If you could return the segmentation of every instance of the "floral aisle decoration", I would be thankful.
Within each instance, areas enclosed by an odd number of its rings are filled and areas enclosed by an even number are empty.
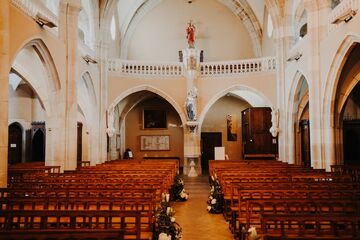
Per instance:
[[[210,194],[207,201],[207,208],[208,212],[213,213],[222,213],[224,208],[224,196],[220,185],[217,179],[212,176],[211,177],[209,181],[210,183]]]
[[[182,235],[182,230],[180,226],[175,220],[176,220],[174,216],[175,212],[172,207],[171,208],[169,202],[170,198],[170,194],[164,194],[163,192],[162,197],[162,201],[156,212],[155,217],[156,218],[154,236],[154,240],[180,240]]]
[[[189,195],[185,190],[184,185],[184,180],[178,175],[176,175],[174,179],[174,182],[170,189],[170,194],[172,202],[173,201],[185,201],[188,199]]]

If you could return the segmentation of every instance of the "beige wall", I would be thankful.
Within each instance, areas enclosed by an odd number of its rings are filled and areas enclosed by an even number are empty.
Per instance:
[[[125,124],[125,129],[126,140],[125,147],[130,148],[133,152],[134,158],[141,159],[145,156],[152,157],[175,157],[173,156],[180,157],[180,164],[183,164],[184,149],[183,128],[179,116],[173,107],[164,100],[156,99],[150,99],[152,100],[147,100],[140,103],[129,112],[126,117]],[[167,122],[168,126],[167,129],[162,130],[146,130],[142,129],[142,114],[144,108],[149,109],[162,109],[166,110],[167,114]],[[170,135],[170,151],[140,151],[140,135]]]
[[[16,120],[21,120],[30,124],[33,121],[45,121],[45,114],[44,110],[41,105],[39,100],[34,93],[30,86],[26,84],[20,84],[15,92],[11,86],[9,86],[9,121]]]
[[[227,154],[230,159],[235,160],[242,159],[242,140],[241,133],[242,135],[241,126],[241,111],[251,106],[245,101],[241,99],[235,97],[229,96],[224,96],[217,101],[209,110],[205,117],[202,127],[201,132],[222,132],[222,144],[225,148],[225,154]],[[230,114],[236,119],[237,123],[237,141],[227,141],[227,125],[226,116]]]
[[[191,19],[195,23],[196,29],[196,39],[195,48],[204,50],[204,57],[205,61],[231,60],[238,59],[250,58],[254,57],[253,48],[249,34],[240,19],[233,14],[230,10],[218,1],[214,0],[196,0],[191,4],[187,4],[186,1],[172,0],[165,0],[144,17],[136,28],[129,45],[128,50],[128,59],[164,61],[178,61],[178,51],[187,48],[186,31],[187,24]]]
[[[263,31],[262,48],[262,52],[263,56],[274,56],[276,55],[275,48],[275,43],[273,38],[274,34],[274,30],[271,36],[269,38],[268,31],[268,13],[266,7],[264,11],[265,12],[264,15],[265,16],[263,20]]]

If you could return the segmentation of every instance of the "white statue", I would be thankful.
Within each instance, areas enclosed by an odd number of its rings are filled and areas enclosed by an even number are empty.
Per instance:
[[[188,91],[187,96],[186,103],[187,119],[190,121],[196,121],[196,117],[197,113],[196,108],[197,88],[194,87]]]
[[[278,134],[280,129],[279,128],[279,110],[275,108],[272,108],[271,117],[272,126],[271,127],[269,130],[273,137],[276,137]]]
[[[115,134],[116,130],[114,127],[114,108],[110,108],[107,113],[108,114],[107,119],[107,126],[108,126],[106,130],[106,131],[109,137],[111,137]]]

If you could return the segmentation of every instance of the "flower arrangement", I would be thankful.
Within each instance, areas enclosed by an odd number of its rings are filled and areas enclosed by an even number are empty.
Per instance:
[[[170,195],[171,194],[164,194],[163,192],[162,197],[162,201],[160,205],[157,209],[155,216],[156,220],[155,224],[154,239],[157,240],[177,240],[181,239],[181,234],[182,230],[178,223],[176,223],[175,218],[174,216],[175,212],[172,207],[171,208],[169,203]]]
[[[184,180],[178,175],[176,175],[174,179],[174,182],[170,189],[170,194],[172,202],[173,201],[185,201],[188,199],[189,195],[185,190],[184,187]]]
[[[210,185],[211,189],[210,190],[210,194],[207,201],[208,206],[207,207],[208,212],[213,213],[222,213],[224,208],[224,197],[222,192],[221,187],[217,179],[212,176],[211,175],[210,181]]]

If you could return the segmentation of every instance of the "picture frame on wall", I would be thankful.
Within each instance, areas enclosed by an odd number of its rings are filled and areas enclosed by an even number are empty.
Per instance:
[[[234,114],[227,114],[226,118],[227,128],[227,141],[237,141],[237,122],[236,115]]]
[[[144,135],[140,136],[140,150],[143,151],[169,151],[170,149],[170,136],[168,135]]]
[[[165,110],[157,109],[144,109],[143,112],[143,129],[167,129],[167,114]]]

